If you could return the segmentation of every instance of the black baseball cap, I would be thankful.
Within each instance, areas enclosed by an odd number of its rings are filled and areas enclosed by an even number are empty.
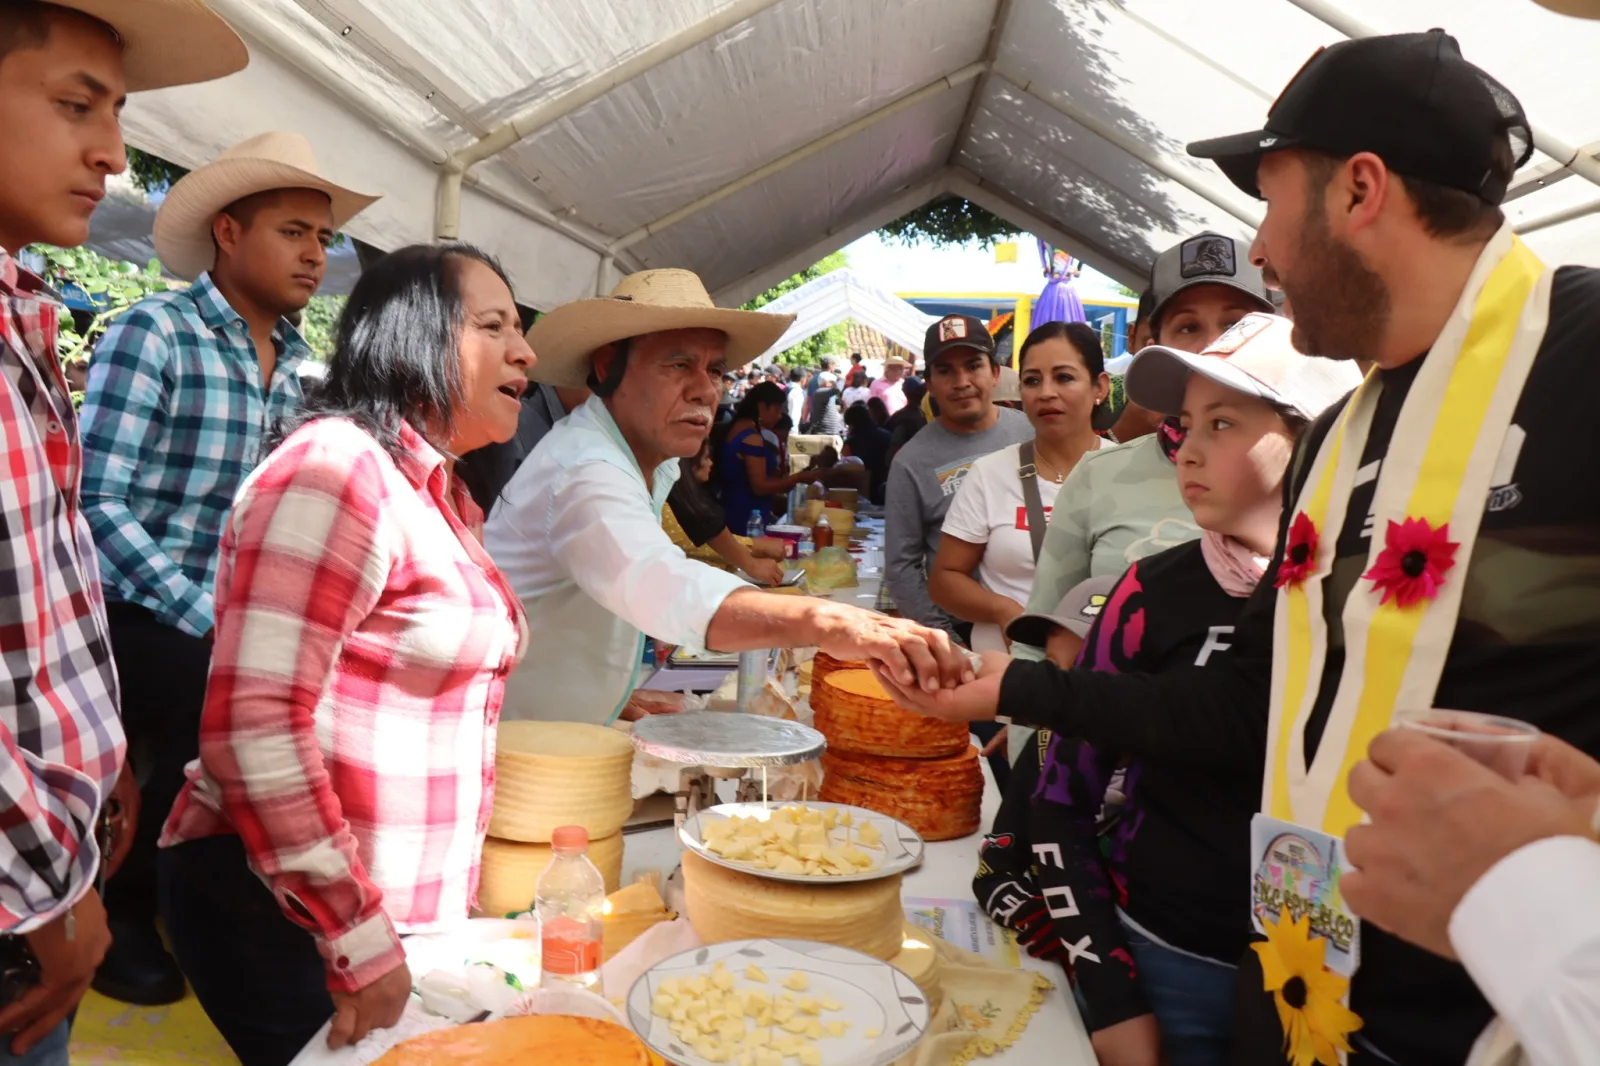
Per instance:
[[[986,354],[991,360],[995,360],[996,352],[994,340],[985,323],[976,317],[965,315],[947,315],[930,325],[925,335],[923,354],[925,364],[930,367],[935,359],[949,351],[959,348],[970,348]]]
[[[1427,32],[1368,37],[1341,42],[1315,52],[1275,100],[1262,130],[1190,143],[1189,155],[1214,160],[1239,189],[1260,199],[1256,175],[1260,159],[1269,152],[1295,148],[1313,149],[1340,156],[1372,151],[1396,173],[1475,194],[1486,202],[1498,206],[1505,196],[1509,173],[1526,162],[1532,152],[1531,132],[1519,101],[1503,86],[1462,56],[1456,39],[1438,28]],[[1508,141],[1514,166],[1505,168],[1502,154]]]

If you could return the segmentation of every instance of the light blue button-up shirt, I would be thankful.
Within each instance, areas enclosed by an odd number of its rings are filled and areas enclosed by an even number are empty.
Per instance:
[[[494,560],[523,602],[530,628],[529,652],[508,682],[502,719],[573,720],[607,725],[620,713],[636,681],[646,634],[693,651],[703,649],[709,624],[728,594],[748,584],[736,576],[687,558],[661,527],[662,509],[680,471],[676,458],[657,467],[648,485],[631,451],[601,398],[592,398],[551,430],[506,486],[485,527],[485,542]]]

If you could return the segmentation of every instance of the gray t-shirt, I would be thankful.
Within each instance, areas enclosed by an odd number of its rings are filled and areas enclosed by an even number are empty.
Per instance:
[[[1001,449],[1034,438],[1032,426],[1022,413],[1006,408],[997,408],[999,419],[992,428],[975,434],[956,434],[937,421],[931,422],[906,444],[894,458],[887,481],[885,528],[885,580],[900,614],[923,624],[952,630],[953,622],[929,597],[926,572],[938,550],[944,518],[957,489],[974,461]]]

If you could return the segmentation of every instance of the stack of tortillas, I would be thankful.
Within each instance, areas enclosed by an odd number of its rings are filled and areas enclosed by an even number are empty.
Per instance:
[[[502,722],[498,732],[494,807],[482,856],[479,896],[479,913],[496,916],[531,909],[537,879],[552,859],[549,843],[555,828],[568,825],[582,826],[589,834],[588,856],[602,872],[609,893],[620,886],[623,852],[621,830],[634,808],[631,787],[633,745],[625,733],[579,722]]]

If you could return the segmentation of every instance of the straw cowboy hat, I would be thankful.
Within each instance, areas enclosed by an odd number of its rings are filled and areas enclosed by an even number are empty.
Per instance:
[[[689,270],[655,268],[624,277],[608,297],[589,298],[563,305],[540,318],[525,336],[538,358],[528,377],[552,386],[578,388],[586,385],[593,351],[616,341],[657,332],[695,328],[717,329],[728,335],[727,369],[743,366],[767,351],[793,323],[795,316],[717,308],[698,276]]]
[[[1600,19],[1600,0],[1534,0],[1541,6],[1558,13],[1580,18],[1595,19]]]
[[[249,54],[241,38],[201,0],[50,0],[54,5],[83,13],[110,26],[122,40],[124,73],[128,92],[133,92],[208,81],[237,72],[248,64]]]
[[[267,132],[246,140],[224,152],[219,158],[191,172],[172,187],[157,213],[153,229],[155,248],[162,263],[176,276],[191,281],[213,266],[216,248],[212,237],[212,221],[222,209],[245,197],[270,190],[304,188],[322,191],[330,197],[335,230],[339,228],[380,197],[357,193],[323,178],[309,143],[299,133]]]

